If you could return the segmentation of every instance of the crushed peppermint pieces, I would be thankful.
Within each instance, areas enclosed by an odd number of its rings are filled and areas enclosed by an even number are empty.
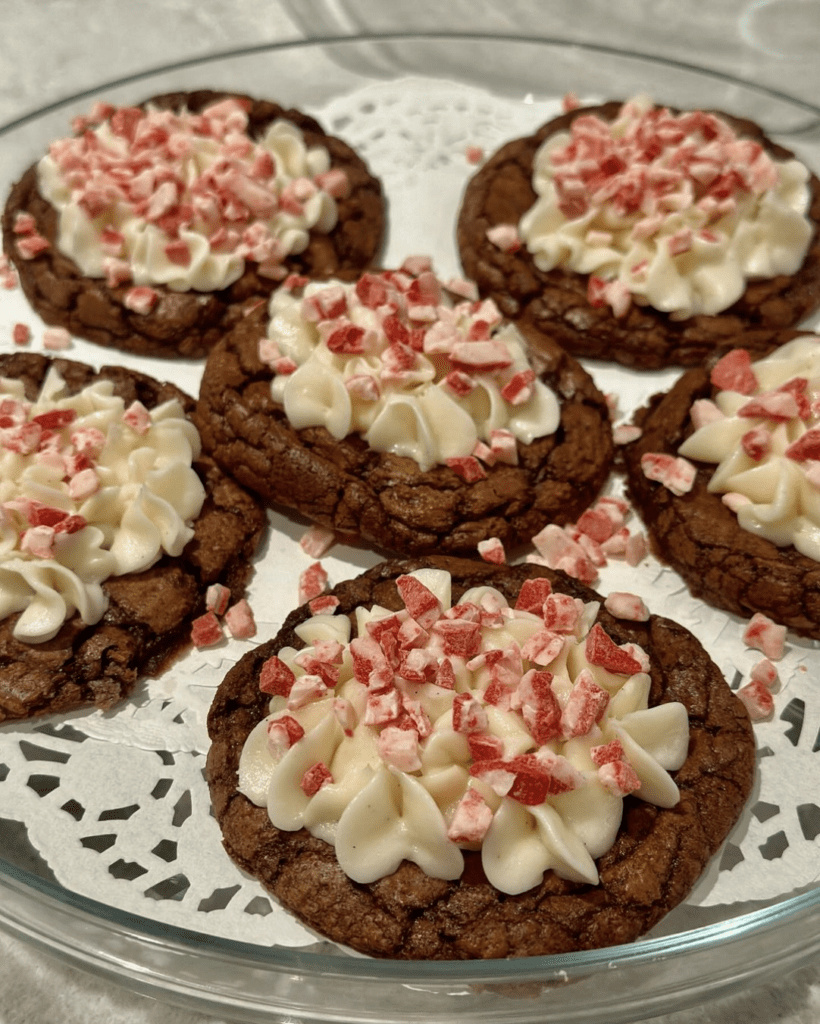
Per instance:
[[[301,217],[312,198],[321,192],[335,201],[349,194],[349,181],[343,169],[331,167],[314,173],[281,167],[267,145],[250,138],[248,103],[229,97],[209,105],[199,112],[116,107],[97,104],[89,114],[74,119],[75,136],[54,141],[48,153],[58,172],[71,184],[72,199],[91,219],[102,223],[100,244],[109,261],[105,272],[111,288],[131,281],[132,273],[125,236],[117,230],[115,217],[123,212],[143,219],[163,234],[165,260],[185,268],[194,258],[184,234],[194,233],[215,252],[254,261],[260,274],[278,281],[288,276],[282,263],[290,248],[272,219]],[[15,223],[17,253],[24,259],[34,259],[49,246],[38,233],[33,218],[23,212]],[[125,307],[141,315],[150,311],[156,301],[151,289],[134,287],[125,296]],[[286,145],[302,139],[298,128],[285,125]]]
[[[646,452],[641,457],[641,468],[647,479],[660,483],[678,497],[691,491],[697,474],[696,467],[688,460],[680,456],[675,456],[665,453]]]
[[[642,532],[633,533],[625,524],[631,512],[630,504],[621,497],[603,496],[579,517],[576,523],[561,527],[550,523],[531,539],[536,551],[527,555],[526,561],[560,570],[588,584],[594,583],[598,577],[600,568],[607,564],[610,558],[624,559],[630,566],[636,566],[648,555],[649,547],[646,535]]]
[[[218,583],[207,586],[205,598],[206,612],[192,622],[191,638],[194,646],[198,649],[210,647],[220,643],[226,638],[226,634],[235,639],[247,639],[255,635],[256,627],[252,611],[247,601],[243,598],[229,606],[231,594],[230,589]]]
[[[294,714],[332,695],[331,712],[346,736],[354,737],[357,721],[374,730],[375,747],[383,764],[396,771],[412,774],[422,770],[422,742],[433,734],[434,727],[417,694],[424,683],[452,693],[449,727],[467,743],[470,783],[448,816],[447,837],[458,845],[481,844],[491,825],[497,803],[487,801],[487,790],[527,807],[537,807],[553,796],[569,793],[585,783],[585,776],[567,757],[546,745],[592,735],[608,710],[612,694],[595,680],[593,670],[626,677],[648,670],[647,655],[633,644],[617,646],[598,622],[583,636],[584,602],[553,590],[548,578],[536,578],[523,582],[513,609],[489,594],[478,605],[467,600],[446,609],[437,594],[416,575],[401,575],[395,581],[404,609],[365,619],[365,629],[346,646],[335,639],[316,638],[297,653],[284,651],[265,660],[259,674],[259,690],[280,702],[267,723],[267,748],[276,763],[306,734]],[[609,793],[622,798],[641,789],[641,781],[617,737],[589,749],[599,784]],[[541,618],[542,626],[521,647],[516,643],[504,648],[482,647],[481,628],[504,627],[510,617]],[[539,749],[524,754],[492,731],[495,713],[514,713]],[[569,689],[552,687],[554,675],[545,667],[565,657],[565,645],[578,643],[589,667],[578,666],[569,677]],[[319,760],[307,766],[298,785],[309,798],[334,781],[330,765]],[[343,663],[364,689],[364,704],[358,712],[349,699],[333,695]],[[455,692],[454,659],[462,660],[462,671],[486,673],[478,688]],[[620,523],[619,514],[612,514],[609,522]]]
[[[684,259],[696,245],[702,248],[722,241],[721,220],[734,212],[743,196],[761,196],[778,185],[779,167],[758,141],[740,138],[728,123],[712,113],[701,111],[675,113],[663,107],[646,107],[641,100],[625,103],[611,123],[592,113],[577,115],[567,130],[568,141],[548,150],[548,173],[554,191],[556,208],[570,223],[583,219],[594,226],[588,233],[589,244],[612,246],[612,233],[594,229],[596,217],[606,224],[607,211],[632,225],[620,233],[640,242],[656,241],[669,261]],[[633,287],[639,291],[649,270],[646,259],[627,269],[625,278],[607,280],[593,273],[589,278],[588,301],[593,307],[609,305],[615,317],[623,317],[631,307]],[[511,225],[499,225],[506,230],[490,240],[505,250]],[[576,110],[576,98],[570,93],[564,109]]]

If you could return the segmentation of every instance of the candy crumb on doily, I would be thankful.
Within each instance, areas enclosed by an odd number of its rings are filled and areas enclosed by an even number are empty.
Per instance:
[[[256,632],[255,620],[248,601],[243,598],[230,605],[231,590],[219,583],[208,586],[206,593],[206,612],[192,622],[191,637],[194,646],[199,649],[213,646],[226,639],[226,629],[228,635],[236,639],[247,639],[254,636]]]

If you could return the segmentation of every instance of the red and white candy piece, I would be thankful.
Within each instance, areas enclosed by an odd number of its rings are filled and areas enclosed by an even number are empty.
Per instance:
[[[299,577],[298,597],[299,605],[319,597],[326,589],[328,582],[328,574],[320,562],[316,562],[301,573]]]
[[[616,618],[632,621],[647,621],[649,617],[649,612],[644,602],[639,596],[624,592],[611,592],[605,599],[605,608]]]
[[[783,657],[787,629],[785,626],[779,625],[762,613],[755,613],[752,617],[743,633],[743,641],[748,646],[761,651],[769,660],[778,661]]]
[[[212,646],[225,638],[221,625],[213,612],[209,611],[193,621],[191,636],[193,644],[198,648]]]
[[[256,626],[253,614],[247,600],[242,598],[226,611],[224,619],[225,624],[232,637],[239,639],[246,639],[252,637],[256,634]]]

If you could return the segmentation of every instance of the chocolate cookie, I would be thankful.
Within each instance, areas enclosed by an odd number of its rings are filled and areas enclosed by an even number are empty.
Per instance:
[[[500,892],[486,880],[479,853],[466,851],[463,874],[454,880],[431,877],[407,859],[389,876],[367,883],[352,882],[338,865],[334,847],[303,830],[287,831],[272,826],[265,806],[257,806],[237,790],[239,758],[249,733],[269,712],[270,692],[260,692],[261,667],[284,646],[304,647],[296,629],[311,613],[306,605],[290,614],[278,636],[246,655],[229,673],[217,691],[208,719],[212,743],[207,769],[214,810],[230,856],[307,924],[329,938],[375,956],[409,959],[459,959],[541,955],[614,945],[635,939],[685,898],[709,858],[718,849],[739,814],[753,781],[754,743],[747,715],[696,638],[676,623],[653,615],[646,622],[616,620],[601,608],[597,620],[617,645],[639,644],[649,656],[651,680],[649,705],[681,701],[689,720],[689,750],[674,777],[681,799],[666,809],[627,795],[614,845],[597,860],[598,884],[570,881],[547,869],[540,884],[514,895]],[[560,573],[534,566],[494,566],[452,558],[385,562],[357,578],[339,585],[331,592],[339,601],[335,616],[352,616],[356,607],[377,604],[391,610],[403,607],[396,580],[422,567],[444,569],[452,575],[454,605],[470,586],[493,586],[514,604],[525,582],[546,578],[557,592],[585,601],[600,600],[592,591]]]
[[[810,177],[810,219],[814,227],[807,254],[796,274],[748,281],[744,294],[730,307],[713,315],[697,314],[681,320],[634,301],[618,316],[607,302],[590,302],[590,276],[562,269],[539,270],[525,245],[508,251],[489,239],[486,232],[500,225],[516,226],[537,199],[532,183],[534,155],[547,137],[566,131],[577,118],[592,114],[608,122],[615,118],[622,106],[616,101],[604,105],[573,110],[547,122],[534,135],[512,141],[500,148],[481,168],[467,185],[458,219],[458,244],[465,273],[477,281],[482,294],[491,296],[528,337],[549,337],[575,355],[615,362],[641,370],[675,365],[690,366],[700,363],[719,346],[738,344],[754,351],[766,351],[782,329],[797,326],[820,305],[820,181],[813,173]],[[769,140],[760,128],[750,121],[721,113],[717,114],[742,137],[760,144],[774,159],[787,160],[794,154]]]
[[[703,367],[687,371],[669,392],[655,396],[647,407],[636,413],[636,422],[642,429],[642,436],[624,449],[630,496],[648,528],[655,554],[682,575],[694,597],[747,619],[757,611],[800,634],[820,640],[820,562],[799,552],[792,544],[776,545],[773,541],[739,526],[737,514],[722,499],[722,494],[708,489],[717,465],[689,458],[694,474],[690,491],[678,494],[643,471],[642,460],[655,455],[678,457],[679,447],[695,432],[690,414],[694,402],[713,399],[719,390],[710,378],[717,361],[716,355]],[[779,339],[785,345],[802,337],[791,332]],[[747,422],[749,431],[760,421],[750,418]]]
[[[217,582],[231,589],[233,601],[241,597],[251,572],[251,560],[267,520],[257,502],[205,454],[192,464],[206,494],[193,526],[193,535],[177,558],[163,553],[145,570],[107,578],[101,585],[108,607],[97,624],[87,625],[77,612],[68,618],[51,638],[38,643],[15,638],[14,631],[22,613],[18,611],[0,620],[0,721],[68,710],[89,703],[108,709],[129,694],[140,677],[158,674],[190,642],[192,621],[205,612],[206,587]],[[97,381],[110,381],[128,408],[136,401],[148,410],[175,398],[189,414],[194,402],[174,386],[119,367],[105,367],[98,372],[83,364],[60,359],[52,361],[34,354],[16,354],[0,357],[0,376],[23,382],[27,399],[35,400],[51,366],[61,374],[71,395]],[[16,512],[27,514],[20,504],[10,501],[0,511],[0,524],[8,541]],[[11,579],[9,571],[14,552],[6,548],[0,597]],[[9,457],[9,409],[5,409],[1,453]],[[35,521],[46,525],[58,518],[46,512]],[[77,522],[75,515],[62,521],[70,534]],[[48,421],[44,421],[42,439],[47,449]]]
[[[549,522],[570,523],[587,508],[607,478],[614,453],[606,401],[581,366],[548,338],[528,353],[539,380],[554,392],[560,416],[555,430],[528,443],[512,442],[512,451],[494,461],[488,448],[484,461],[471,457],[440,462],[425,468],[411,456],[373,449],[359,432],[337,438],[324,426],[292,427],[282,403],[271,397],[273,369],[259,357],[259,339],[266,335],[269,314],[263,309],[255,310],[211,352],[207,362],[200,391],[198,420],[205,448],[242,483],[262,496],[269,504],[294,509],[318,523],[346,535],[400,553],[475,553],[478,543],[497,537],[505,546],[527,542]],[[411,362],[415,352],[406,344],[402,350]],[[455,383],[471,376],[466,372]]]
[[[57,249],[58,213],[39,191],[37,165],[33,165],[12,188],[3,216],[3,249],[16,266],[27,299],[47,323],[68,329],[72,334],[103,345],[150,356],[201,358],[254,300],[267,296],[279,281],[266,275],[264,265],[247,258],[242,275],[226,287],[184,291],[158,284],[134,298],[129,280],[118,281],[115,269],[106,276],[87,277],[73,261]],[[233,96],[248,108],[247,136],[256,141],[274,121],[285,119],[301,131],[306,147],[323,147],[329,154],[332,170],[346,175],[346,188],[338,187],[338,222],[329,232],[311,228],[306,248],[283,259],[285,271],[316,277],[351,277],[369,264],[379,250],[384,230],[385,206],[380,185],[357,154],[344,141],[327,135],[312,117],[267,101]],[[224,93],[202,90],[161,95],[142,104],[172,112],[186,107],[194,114],[227,97]],[[172,241],[179,241],[179,217],[191,219],[178,202],[160,220]],[[241,222],[241,203],[236,201],[225,223]],[[32,216],[32,224],[17,220],[20,214]],[[129,173],[136,175],[142,166]]]

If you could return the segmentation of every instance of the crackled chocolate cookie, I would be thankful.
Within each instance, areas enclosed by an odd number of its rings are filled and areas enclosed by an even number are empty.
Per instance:
[[[745,618],[758,611],[800,634],[820,639],[820,560],[817,463],[820,458],[820,345],[816,334],[789,334],[769,356],[753,360],[742,348],[684,374],[669,392],[655,396],[635,417],[643,435],[624,450],[631,498],[647,525],[655,552],[682,576],[694,596]]]
[[[207,587],[217,582],[230,589],[233,601],[240,599],[251,572],[251,561],[266,521],[260,504],[201,451],[190,417],[193,401],[173,386],[116,366],[95,370],[81,363],[29,354],[0,356],[0,684],[0,720],[64,711],[88,703],[107,709],[129,694],[140,677],[157,674],[190,642],[192,621],[205,612]]]
[[[560,573],[532,565],[494,566],[450,557],[387,562],[333,589],[312,612],[308,604],[292,613],[277,636],[245,656],[221,683],[209,714],[208,778],[215,812],[229,855],[310,927],[333,940],[374,956],[408,959],[460,959],[542,955],[621,944],[636,938],[682,901],[735,822],[753,783],[754,743],[747,715],[696,638],[666,618],[617,619],[604,609],[597,594]]]
[[[548,339],[531,348],[501,317],[493,303],[455,296],[437,280],[425,261],[413,261],[413,271],[366,273],[355,285],[315,284],[275,292],[268,310],[256,309],[210,353],[202,381],[197,414],[205,448],[242,482],[272,505],[292,508],[336,532],[400,553],[475,553],[478,544],[494,538],[508,546],[527,542],[549,522],[569,523],[588,507],[606,479],[614,454],[606,401],[577,362]],[[459,280],[448,285],[471,295],[471,284]]]
[[[351,277],[366,267],[380,250],[385,214],[381,186],[357,154],[344,142],[328,135],[312,117],[268,101],[204,90],[158,96],[133,109],[99,104],[75,125],[77,136],[52,143],[48,155],[29,169],[12,189],[3,214],[3,248],[16,267],[27,298],[45,321],[100,344],[151,356],[201,358],[253,300],[266,297],[288,272],[317,277]]]
[[[699,364],[719,346],[738,344],[758,352],[767,350],[781,329],[796,327],[820,305],[820,181],[752,122],[722,113],[673,113],[637,101],[574,109],[544,124],[534,135],[509,142],[498,150],[468,182],[458,220],[458,243],[465,271],[528,336],[548,336],[576,355],[612,361],[640,369]]]

